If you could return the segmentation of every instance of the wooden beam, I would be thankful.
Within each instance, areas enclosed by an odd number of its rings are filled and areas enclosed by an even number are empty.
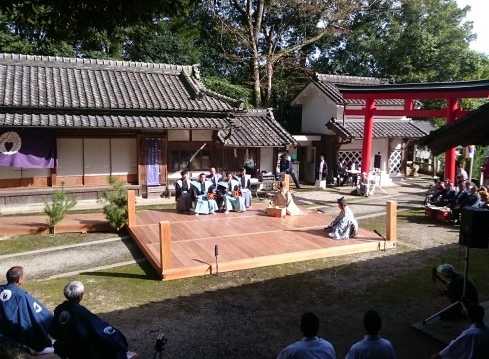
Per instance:
[[[386,206],[386,238],[391,242],[396,242],[397,238],[397,202],[393,201],[387,201]]]
[[[420,117],[435,117],[444,118],[446,115],[446,109],[436,110],[400,110],[388,109],[390,110],[375,108],[372,111],[374,116],[395,116]],[[354,116],[365,116],[367,112],[365,109],[346,109],[345,115]],[[457,112],[457,117],[460,117],[468,113],[468,111],[462,110]]]
[[[136,212],[135,207],[136,209],[135,202],[135,191],[133,190],[128,190],[127,193],[127,199],[128,223],[127,223],[129,227],[132,227],[136,225]]]
[[[289,191],[290,189],[290,174],[285,174],[284,177],[284,187],[286,191]]]
[[[161,278],[164,279],[165,277],[165,270],[172,268],[171,257],[171,229],[169,221],[159,221],[160,245],[160,252],[161,274]]]

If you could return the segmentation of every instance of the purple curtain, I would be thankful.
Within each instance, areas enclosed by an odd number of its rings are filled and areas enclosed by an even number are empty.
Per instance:
[[[54,129],[22,128],[4,127],[0,129],[0,166],[18,167],[27,168],[56,168],[57,162],[56,135]]]

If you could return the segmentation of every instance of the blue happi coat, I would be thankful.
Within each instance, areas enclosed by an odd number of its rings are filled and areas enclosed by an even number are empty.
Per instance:
[[[55,308],[54,317],[50,329],[50,334],[56,339],[55,346],[55,353],[63,357],[67,356],[71,359],[126,359],[128,347],[127,340],[121,332],[78,303],[69,301],[66,301]]]
[[[48,335],[49,327],[53,318],[53,314],[48,310],[37,300],[28,293],[21,289],[16,284],[7,284],[0,286],[0,332],[5,336],[32,349],[39,351],[47,347],[52,347],[52,342]]]

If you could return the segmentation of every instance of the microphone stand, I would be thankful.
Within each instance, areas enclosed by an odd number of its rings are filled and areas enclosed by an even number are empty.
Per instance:
[[[376,230],[374,228],[374,232],[380,237],[384,240],[384,252],[386,249],[386,242],[388,241],[386,237],[385,237],[380,233]]]
[[[219,273],[218,264],[218,246],[216,243],[215,247],[215,251],[216,265],[216,275],[220,274]]]

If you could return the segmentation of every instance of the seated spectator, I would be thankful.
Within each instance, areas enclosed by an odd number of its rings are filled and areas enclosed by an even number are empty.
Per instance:
[[[50,333],[56,340],[54,345],[55,353],[62,358],[79,359],[126,359],[128,347],[127,341],[123,334],[108,323],[104,321],[84,307],[80,303],[84,295],[84,287],[82,283],[77,280],[66,285],[64,289],[64,295],[67,300],[57,306],[54,312],[54,317],[50,329]]]
[[[303,335],[303,339],[288,346],[279,353],[277,359],[315,358],[330,359],[336,359],[335,351],[331,343],[317,336],[319,328],[319,318],[314,314],[310,312],[307,312],[302,315],[301,320],[300,329]]]
[[[344,197],[340,197],[337,201],[340,212],[338,216],[333,220],[329,226],[324,229],[328,232],[328,236],[333,239],[337,240],[342,239],[347,239],[356,236],[358,232],[358,224],[351,210],[347,205],[347,203]]]
[[[0,332],[9,339],[14,342],[32,349],[34,355],[53,353],[52,341],[49,335],[49,326],[54,315],[48,310],[36,299],[20,288],[25,279],[25,274],[23,268],[18,265],[9,269],[6,274],[7,280],[7,284],[0,286]]]
[[[362,172],[359,177],[359,178],[357,182],[357,186],[356,193],[361,196],[366,196],[367,198],[370,194],[371,190],[371,181],[370,181],[366,172]]]
[[[275,207],[286,207],[286,214],[291,216],[304,215],[305,213],[299,209],[300,208],[296,205],[290,192],[286,190],[283,182],[279,182],[279,190],[274,196],[270,203],[270,206]]]
[[[478,189],[477,193],[479,194],[481,200],[479,204],[479,207],[484,208],[489,208],[489,192],[488,192],[486,187],[482,186]]]
[[[434,206],[443,207],[449,207],[455,198],[456,198],[457,192],[454,188],[453,183],[450,181],[445,181],[445,188],[439,192],[433,203]]]
[[[434,177],[433,183],[428,190],[428,191],[425,198],[424,205],[429,204],[431,203],[431,199],[437,195],[439,191],[441,191],[444,187],[443,188],[443,183],[436,177],[435,179]]]
[[[453,207],[452,212],[453,223],[456,224],[460,222],[460,213],[463,208],[472,207],[479,207],[480,203],[480,197],[477,193],[477,188],[471,183],[467,181],[468,185],[465,186],[468,187],[468,195],[464,196],[460,203]]]
[[[371,358],[380,359],[396,359],[396,354],[390,341],[382,338],[379,334],[382,324],[381,318],[377,312],[369,309],[364,315],[363,324],[366,334],[364,339],[354,344],[346,355],[345,359],[367,359]]]
[[[457,302],[463,298],[465,276],[461,273],[457,273],[452,265],[445,263],[433,269],[431,279],[435,285],[437,291],[440,296],[446,296],[452,304]],[[479,303],[478,292],[473,281],[469,278],[467,278],[466,291],[464,299],[469,303],[477,304]],[[451,320],[456,319],[460,319],[462,312],[462,308],[461,305],[455,306],[444,312],[440,316],[441,319]]]
[[[431,359],[455,358],[460,359],[485,358],[489,358],[489,327],[484,322],[484,318],[485,312],[483,307],[477,304],[470,304],[467,309],[467,319],[471,324],[469,328],[465,330],[455,339],[451,341],[449,345],[439,352],[431,356]]]

